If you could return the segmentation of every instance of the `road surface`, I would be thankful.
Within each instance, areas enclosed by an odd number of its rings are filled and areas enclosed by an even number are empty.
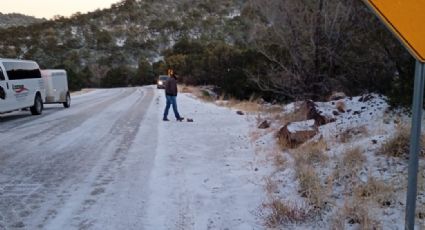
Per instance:
[[[154,93],[152,88],[128,88],[124,89],[99,90],[73,98],[71,109],[64,109],[59,105],[47,105],[42,116],[30,116],[28,111],[1,116],[0,126],[0,228],[51,229],[61,229],[72,226],[79,229],[92,226],[94,220],[84,213],[98,202],[98,197],[102,195],[110,184],[114,182],[114,188],[123,196],[117,196],[111,201],[101,201],[110,208],[116,208],[115,212],[125,212],[132,210],[131,217],[142,215],[133,211],[142,211],[142,204],[134,203],[138,208],[127,207],[121,211],[119,205],[107,204],[109,202],[120,203],[122,198],[142,202],[142,199],[133,199],[133,196],[143,197],[145,185],[154,155],[151,147],[156,147],[155,124],[151,124],[140,130],[144,138],[140,140],[136,139],[142,121],[153,100]],[[136,152],[129,149],[135,141],[143,141],[144,149]],[[103,217],[96,217],[98,222]],[[137,225],[137,218],[132,223]],[[119,184],[123,181],[130,184]],[[131,176],[131,180],[124,179]]]
[[[246,135],[241,135],[247,128],[247,122],[233,111],[206,104],[188,96],[179,96],[179,104],[186,116],[190,110],[196,123],[176,122],[170,110],[170,122],[161,122],[164,103],[163,91],[151,87],[100,89],[72,97],[72,107],[66,110],[60,105],[47,105],[41,116],[31,116],[28,110],[0,115],[0,229],[227,229],[256,229],[257,223],[251,212],[260,205],[262,188],[256,181],[261,181],[254,174],[253,153]]]

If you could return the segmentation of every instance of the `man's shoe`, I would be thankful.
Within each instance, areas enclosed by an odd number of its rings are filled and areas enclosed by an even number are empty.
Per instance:
[[[163,118],[163,121],[170,121],[166,118]]]
[[[184,118],[182,117],[178,118],[177,117],[177,121],[181,121],[180,122],[184,120]]]

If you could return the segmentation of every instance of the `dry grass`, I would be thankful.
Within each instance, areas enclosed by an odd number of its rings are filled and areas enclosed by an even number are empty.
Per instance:
[[[205,90],[198,87],[189,86],[181,85],[183,86],[179,86],[179,91],[182,92],[191,93],[200,99],[207,102],[213,102],[217,100],[219,101],[218,105],[220,106],[224,106],[238,110],[240,110],[246,112],[259,112],[263,110],[263,107],[256,98],[252,96],[249,100],[245,100],[243,101],[232,98],[228,98],[224,95],[222,95],[217,98],[216,95],[211,95],[208,90]]]
[[[253,143],[260,139],[263,135],[262,131],[260,130],[255,130],[251,132],[250,131],[249,135],[251,143]]]
[[[382,181],[380,181],[373,177],[370,177],[368,181],[364,184],[359,185],[355,190],[355,196],[361,199],[374,201],[381,205],[382,207],[386,207],[391,206],[394,202],[394,194],[396,189],[388,183],[386,183]]]
[[[324,153],[327,147],[326,143],[322,138],[321,140],[308,142],[301,146],[297,149],[290,151],[295,161],[296,172],[296,176],[298,180],[299,184],[299,192],[302,197],[305,197],[314,208],[316,210],[320,210],[324,208],[327,202],[326,188],[322,184],[321,180],[314,167],[314,165],[320,163],[322,164],[328,160],[328,157]]]
[[[313,165],[319,163],[323,164],[329,160],[329,158],[325,153],[325,152],[327,148],[327,144],[326,142],[323,138],[317,141],[310,141],[302,145],[298,148],[292,151],[292,154],[297,164],[304,163],[302,164]]]
[[[399,126],[396,131],[395,135],[387,140],[378,151],[380,154],[389,155],[387,156],[406,158],[408,157],[410,144],[410,129],[404,126]],[[425,142],[425,137],[423,134],[421,137],[421,146],[424,146]],[[425,157],[425,153],[422,148],[420,155]]]
[[[363,165],[366,160],[366,158],[361,151],[360,148],[354,148],[347,151],[347,153],[343,156],[333,174],[333,178],[340,183],[344,183],[344,187],[349,191],[353,190],[352,189],[358,181],[357,175],[361,169]]]
[[[345,154],[342,160],[344,167],[351,169],[354,171],[356,171],[360,169],[366,160],[366,158],[363,153],[359,147],[349,150],[346,154]]]
[[[304,205],[297,204],[292,202],[284,202],[278,199],[274,199],[273,201],[268,204],[263,205],[270,210],[270,214],[266,218],[266,226],[270,228],[275,228],[282,227],[282,225],[286,225],[291,224],[300,223],[308,219],[309,213],[307,207]]]
[[[345,101],[340,100],[342,101],[337,101],[336,104],[336,108],[339,112],[344,113],[346,110],[346,106],[344,102]]]
[[[263,107],[256,99],[252,98],[249,100],[245,101],[237,100],[232,98],[232,99],[227,100],[227,102],[225,105],[225,106],[246,112],[250,112],[254,113],[257,112],[261,112],[263,109]]]
[[[287,164],[287,160],[283,155],[278,152],[276,152],[273,159],[274,166],[278,169],[276,170],[284,170],[282,169],[286,168]]]
[[[346,143],[352,140],[354,137],[359,136],[366,136],[368,133],[368,131],[366,127],[364,126],[359,126],[361,127],[350,128],[345,130],[338,135],[340,143]]]
[[[283,106],[279,105],[273,105],[269,106],[265,106],[264,110],[262,111],[268,114],[273,116],[274,115],[279,115],[283,113]]]
[[[265,187],[267,194],[271,195],[277,192],[278,191],[278,187],[277,182],[272,179],[273,178],[270,177],[266,178],[266,182]]]
[[[361,200],[352,200],[350,203],[346,202],[343,207],[336,211],[337,215],[333,218],[332,225],[331,229],[345,229],[345,222],[351,225],[358,224],[360,229],[368,230],[371,229],[381,229],[381,228],[378,222],[372,218],[366,203]]]
[[[319,211],[323,209],[327,203],[327,197],[325,188],[322,184],[319,176],[314,168],[310,166],[304,164],[302,165],[298,165],[296,174],[299,184],[299,192],[301,196],[307,198],[311,206],[317,211]]]
[[[193,93],[194,91],[194,87],[185,85],[179,85],[178,88],[179,92],[184,93]]]
[[[208,102],[212,102],[216,100],[215,95],[211,95],[207,90],[199,88],[199,87],[183,85],[178,85],[178,91],[182,93],[190,93],[202,100]]]
[[[282,124],[284,124],[292,122],[303,121],[307,119],[306,115],[308,112],[305,106],[302,106],[303,102],[296,102],[295,105],[296,109],[293,112],[289,113],[280,113],[275,116],[274,119],[278,121]]]

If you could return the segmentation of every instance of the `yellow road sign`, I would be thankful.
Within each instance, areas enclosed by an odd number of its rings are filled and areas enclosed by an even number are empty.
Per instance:
[[[425,0],[364,0],[375,12],[380,18],[401,41],[415,58],[421,62],[425,62]]]

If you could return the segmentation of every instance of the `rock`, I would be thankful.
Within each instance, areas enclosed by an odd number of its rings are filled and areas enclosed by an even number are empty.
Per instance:
[[[302,110],[306,112],[305,120],[314,120],[316,126],[319,126],[335,121],[334,119],[330,118],[328,118],[320,114],[316,107],[318,106],[312,101],[310,100],[306,100],[308,101],[304,101],[302,105],[300,106],[300,110]]]
[[[194,120],[190,118],[187,118],[187,122],[193,122]]]
[[[305,121],[289,123],[281,128],[278,133],[277,136],[280,142],[281,143],[286,146],[290,148],[294,148],[305,142],[313,137],[318,133],[318,129],[315,123],[315,119],[313,119]]]
[[[359,102],[365,102],[369,101],[374,98],[374,96],[370,94],[365,94],[367,95],[363,95],[359,100]]]
[[[391,201],[384,201],[380,204],[382,204],[382,206],[386,207],[390,207],[391,205]]]
[[[349,109],[348,108],[347,113],[349,113],[353,110]]]
[[[355,111],[354,110],[353,115],[360,115],[362,113],[359,111]]]
[[[365,110],[367,108],[365,107],[361,107],[361,110]]]
[[[339,114],[339,112],[334,110],[333,112],[332,112],[334,116],[338,116]]]
[[[266,120],[265,120],[257,127],[260,129],[266,129],[270,127],[270,123]]]
[[[374,144],[377,144],[377,140],[372,140],[373,145]]]
[[[241,111],[240,111],[235,112],[239,115],[243,115],[245,114]]]
[[[342,101],[338,101],[336,104],[336,109],[341,113],[345,113],[346,107],[345,103]]]
[[[341,92],[333,92],[331,96],[329,97],[329,101],[333,101],[342,99],[346,97],[345,93]]]

